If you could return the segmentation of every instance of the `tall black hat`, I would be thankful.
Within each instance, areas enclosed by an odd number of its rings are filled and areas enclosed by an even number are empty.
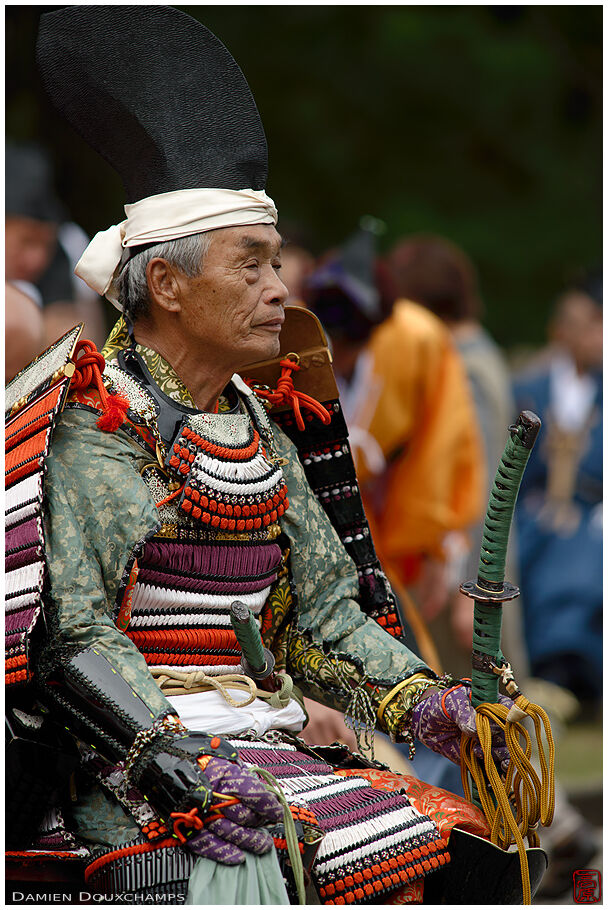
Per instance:
[[[77,131],[116,169],[123,181],[127,193],[126,220],[96,235],[76,267],[76,274],[119,307],[116,280],[127,257],[142,247],[222,227],[277,223],[276,209],[264,190],[267,174],[267,146],[262,124],[247,82],[231,55],[213,34],[191,17],[167,6],[72,6],[42,16],[36,57],[50,98]]]
[[[36,55],[46,89],[59,110],[83,138],[115,168],[123,180],[129,203],[157,194],[199,187],[219,187],[233,190],[264,189],[267,176],[267,147],[261,120],[247,82],[230,53],[210,31],[190,16],[169,6],[72,6],[42,15]]]

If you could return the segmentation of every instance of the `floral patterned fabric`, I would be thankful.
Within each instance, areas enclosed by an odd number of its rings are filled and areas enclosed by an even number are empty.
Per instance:
[[[138,344],[134,347],[144,360],[152,376],[162,390],[170,397],[189,407],[195,407],[191,394],[179,377],[166,361],[155,351]],[[113,328],[104,346],[102,352],[107,361],[115,358],[119,351],[129,346],[131,342],[126,323],[122,315]]]
[[[196,406],[190,392],[171,366],[155,351],[142,345],[136,344],[135,349],[143,359],[152,377],[165,394],[184,405],[194,408]],[[127,325],[122,315],[116,323],[107,339],[102,352],[107,361],[115,358],[118,352],[131,344]],[[218,410],[222,413],[230,409],[229,403],[223,395],[219,402]]]

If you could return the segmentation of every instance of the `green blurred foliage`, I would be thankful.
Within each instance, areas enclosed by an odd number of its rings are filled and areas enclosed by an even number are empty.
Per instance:
[[[384,220],[389,228],[380,242],[385,249],[407,232],[429,231],[446,235],[466,250],[478,267],[488,326],[502,345],[540,344],[553,298],[567,280],[601,260],[602,174],[602,8],[598,6],[182,6],[214,31],[238,61],[252,87],[269,140],[269,189],[283,217],[306,228],[316,253],[341,242],[368,212]],[[6,6],[7,132],[13,138],[42,140],[50,149],[56,166],[58,187],[76,220],[91,234],[121,219],[123,196],[119,177],[62,122],[47,102],[34,66],[35,33],[40,12],[51,7]]]

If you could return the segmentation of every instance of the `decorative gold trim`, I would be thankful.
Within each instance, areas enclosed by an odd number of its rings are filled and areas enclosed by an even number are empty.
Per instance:
[[[84,327],[83,323],[79,323],[51,345],[33,360],[16,375],[6,387],[5,392],[5,410],[11,417],[29,402],[35,395],[38,390],[46,384],[54,382],[64,377],[72,377],[75,368],[72,359],[79,339]]]
[[[389,692],[381,702],[377,710],[377,715],[379,722],[381,722],[387,706],[394,697],[405,687],[420,679],[432,679],[428,675],[422,672],[418,672],[400,682],[391,690]]]

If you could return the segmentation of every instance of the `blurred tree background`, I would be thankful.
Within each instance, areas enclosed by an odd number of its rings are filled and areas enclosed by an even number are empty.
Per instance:
[[[355,227],[362,214],[373,214],[389,226],[380,243],[385,249],[404,233],[426,231],[442,233],[466,249],[478,267],[489,329],[503,346],[541,344],[549,309],[563,282],[602,259],[602,6],[564,6],[181,6],[215,32],[236,58],[252,87],[269,141],[270,174],[268,188],[283,218],[301,224],[311,235],[315,253],[341,242]],[[64,122],[47,101],[34,65],[35,34],[40,13],[55,7],[6,6],[6,125],[9,138],[40,141],[49,148],[56,167],[57,185],[75,220],[91,234],[122,219],[123,191],[118,177]]]

